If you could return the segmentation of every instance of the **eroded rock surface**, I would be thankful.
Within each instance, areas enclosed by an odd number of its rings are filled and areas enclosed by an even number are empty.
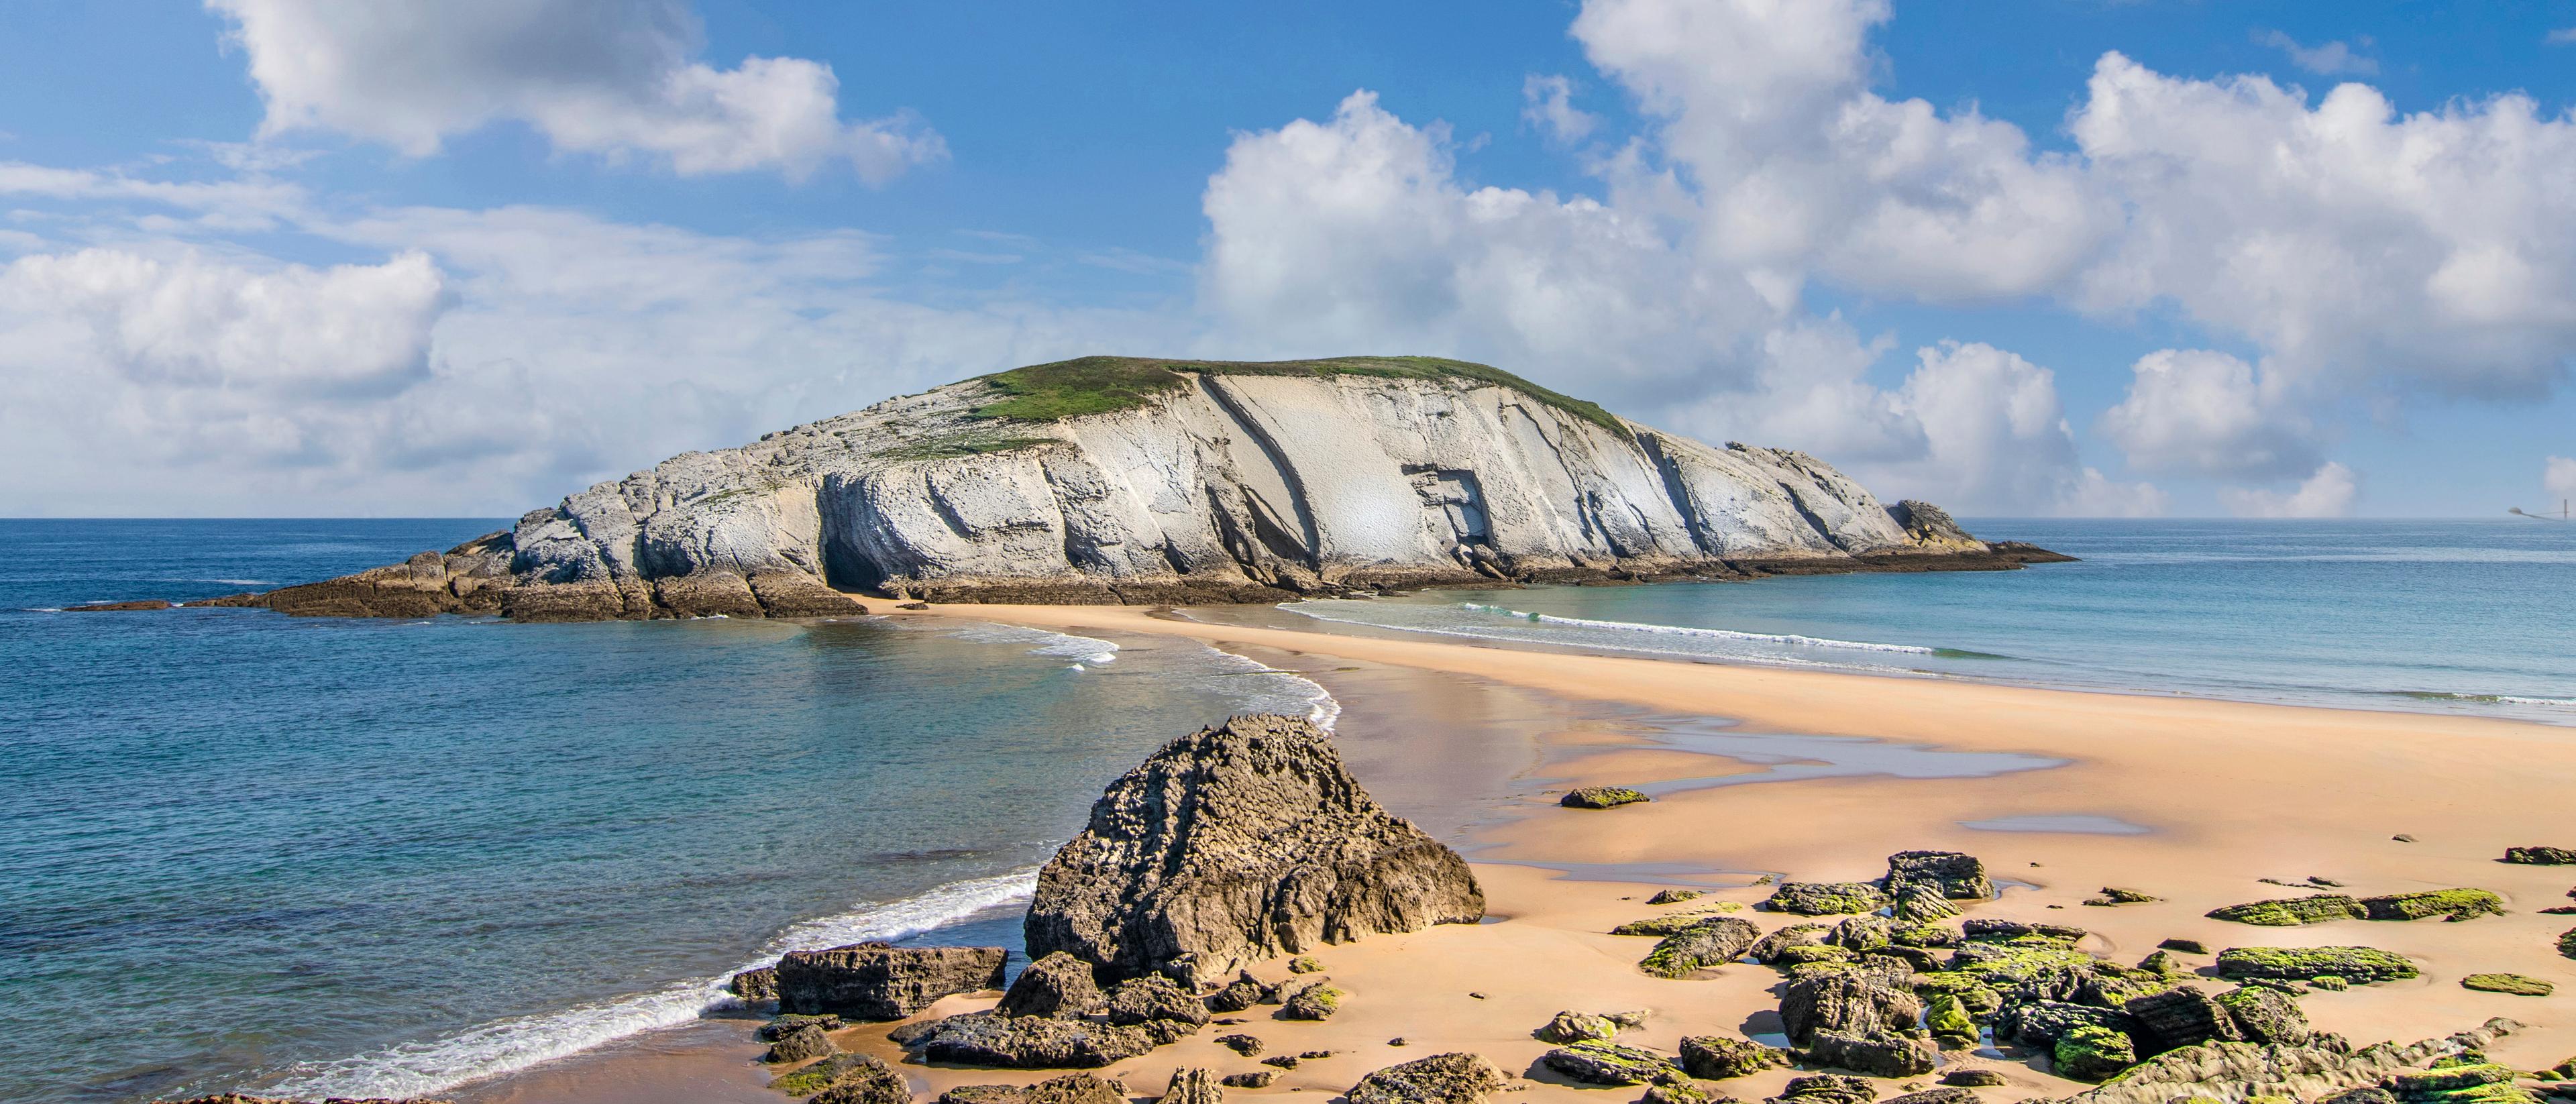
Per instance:
[[[1007,951],[999,947],[902,947],[872,942],[814,951],[792,951],[781,957],[774,979],[781,1012],[810,1014],[833,1013],[854,1019],[882,1021],[905,1018],[945,996],[1001,987]]]
[[[1093,807],[1090,823],[1043,868],[1024,929],[1031,955],[1063,952],[1092,965],[1103,980],[1162,973],[1192,989],[1259,960],[1377,933],[1418,930],[1436,923],[1473,923],[1484,914],[1484,897],[1463,859],[1406,821],[1389,815],[1351,778],[1322,730],[1303,718],[1255,714],[1176,740],[1113,783]]]

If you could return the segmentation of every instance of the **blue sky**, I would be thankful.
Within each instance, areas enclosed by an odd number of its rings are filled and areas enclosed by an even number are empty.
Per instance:
[[[2567,365],[2576,348],[2575,3],[2539,5],[1635,0],[1497,5],[899,5],[660,0],[335,4],[306,0],[19,5],[0,48],[0,463],[0,514],[510,514],[655,461],[975,373],[1093,351],[1260,357],[1387,351],[1484,359],[1676,431],[1810,449],[1889,495],[1930,497],[1971,513],[2486,515],[2576,492]]]

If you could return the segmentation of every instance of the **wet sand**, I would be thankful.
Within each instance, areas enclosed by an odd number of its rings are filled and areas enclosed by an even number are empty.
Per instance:
[[[1269,1068],[1213,1044],[1229,1030],[1260,1035],[1272,1053],[1335,1050],[1244,1096],[1339,1091],[1373,1068],[1446,1050],[1475,1049],[1520,1074],[1535,1096],[1605,1100],[1604,1090],[1571,1086],[1533,1064],[1548,1047],[1528,1034],[1557,1011],[1652,1011],[1647,1029],[1620,1037],[1670,1053],[1680,1035],[1776,1031],[1776,972],[1739,964],[1707,980],[1660,981],[1632,968],[1653,941],[1604,935],[1611,925],[1657,912],[1642,899],[1664,885],[1725,886],[1711,897],[1750,905],[1769,891],[1749,884],[1758,872],[1816,881],[1875,878],[1892,851],[1930,847],[1978,853],[2007,891],[1968,914],[2079,924],[2097,933],[2085,947],[2132,963],[2170,936],[2227,946],[2371,945],[2415,956],[2424,978],[2304,998],[2313,1022],[2361,1042],[2445,1035],[2502,1014],[2533,1025],[2492,1049],[2499,1061],[2534,1069],[2576,1052],[2576,966],[2552,946],[2576,918],[2537,914],[2567,899],[2576,870],[2497,863],[2511,844],[2576,845],[2576,731],[2506,721],[2287,707],[1564,654],[1176,620],[1122,608],[963,606],[928,612],[1102,635],[1180,633],[1316,678],[1344,705],[1338,739],[1356,774],[1394,811],[1415,817],[1470,855],[1496,919],[1327,948],[1316,955],[1350,998],[1326,1024],[1273,1021],[1271,1007],[1110,1069],[1138,1096],[1158,1096],[1175,1065],[1235,1072]],[[747,1021],[705,1021],[452,1094],[465,1101],[785,1101],[763,1089]],[[2205,919],[2215,906],[2299,892],[2259,881],[2314,877],[2343,882],[2355,895],[2471,885],[2504,894],[2512,913],[2453,924],[2349,921],[2280,930]],[[1560,809],[1553,795],[1572,785],[1638,784],[1658,800],[1609,812]],[[2008,1075],[1988,1100],[2065,1095],[2083,1088],[2010,1062],[1963,1057]],[[2560,985],[2547,999],[2466,991],[2459,977],[2494,970],[2532,974]],[[918,1092],[1047,1076],[902,1065]],[[2105,884],[2137,889],[2165,900],[2110,909],[2080,904]],[[844,1032],[842,1045],[896,1059],[879,1025]],[[1786,1070],[1720,1085],[1746,1101],[1776,1092]],[[926,1016],[987,1006],[989,998],[951,998]],[[1747,910],[1766,930],[1799,919]]]

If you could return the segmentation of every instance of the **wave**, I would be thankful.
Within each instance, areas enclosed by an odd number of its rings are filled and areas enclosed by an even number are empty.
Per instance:
[[[955,638],[980,643],[1033,644],[1029,654],[1072,659],[1083,665],[1098,665],[1114,662],[1120,646],[1110,641],[1023,626],[976,622],[947,627],[947,632]]]
[[[430,1094],[575,1054],[627,1036],[682,1024],[736,1003],[724,986],[733,972],[774,964],[784,951],[872,940],[892,940],[932,930],[1032,895],[1038,868],[1028,867],[1000,875],[945,884],[917,895],[792,925],[764,946],[761,956],[719,976],[677,982],[655,990],[529,1016],[505,1019],[429,1041],[403,1044],[365,1056],[298,1066],[270,1092],[289,1097],[410,1097]]]
[[[2447,701],[2476,704],[2497,704],[2576,707],[2576,699],[2502,694],[2489,694],[2431,691],[2385,691],[2384,694],[2424,701]]]
[[[1881,652],[1934,655],[1943,650],[1929,647],[1843,640],[1790,634],[1769,634],[1705,628],[1648,624],[1550,615],[1474,603],[1460,603],[1462,608],[1476,612],[1494,614],[1535,623],[1563,625],[1651,634],[1717,639],[1807,647],[1819,647]]]
[[[1792,656],[1698,651],[1529,635],[1514,636],[1483,629],[1454,628],[1414,624],[1394,624],[1340,616],[1305,607],[1315,602],[1285,603],[1277,608],[1322,621],[1475,640],[1589,647],[1640,654],[1668,656],[1696,660],[1718,660],[1798,667],[1812,667],[1880,674],[1937,677],[1938,673],[1891,666],[1850,662],[1840,663]]]
[[[1318,726],[1328,731],[1332,730],[1342,710],[1340,703],[1320,684],[1299,673],[1273,667],[1250,658],[1209,645],[1202,645],[1219,666],[1233,668],[1218,672],[1223,675],[1272,676],[1288,685],[1276,694],[1256,694],[1248,704],[1247,712],[1291,714],[1302,713]]]

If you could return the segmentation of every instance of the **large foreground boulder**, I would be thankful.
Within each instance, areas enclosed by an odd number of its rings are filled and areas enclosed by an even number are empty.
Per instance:
[[[1478,1104],[1510,1082],[1508,1076],[1482,1055],[1455,1051],[1392,1066],[1368,1074],[1345,1095],[1350,1104]]]
[[[1347,773],[1323,730],[1303,718],[1252,714],[1174,741],[1109,786],[1092,810],[1090,823],[1043,868],[1024,929],[1032,957],[1062,952],[1092,964],[1104,981],[1161,972],[1194,989],[1252,962],[1376,933],[1410,931],[1441,923],[1472,923],[1484,916],[1484,896],[1462,858],[1408,822],[1385,813]]]
[[[906,1018],[944,996],[1001,987],[1007,951],[998,947],[901,947],[873,942],[813,951],[788,951],[776,966],[776,994],[781,1012],[809,1014],[834,1013],[857,1020],[883,1021]]]

